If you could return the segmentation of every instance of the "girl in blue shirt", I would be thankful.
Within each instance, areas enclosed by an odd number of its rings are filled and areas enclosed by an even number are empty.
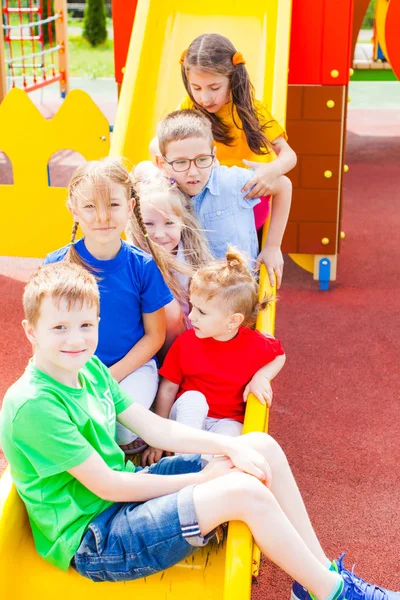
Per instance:
[[[98,277],[100,300],[99,342],[96,353],[125,391],[149,409],[156,395],[158,384],[158,374],[155,356],[165,342],[167,330],[170,343],[185,329],[182,311],[165,282],[169,283],[173,292],[174,281],[170,274],[170,256],[149,239],[141,214],[139,198],[134,188],[128,171],[114,158],[108,158],[101,161],[88,162],[77,170],[69,184],[68,207],[75,221],[70,244],[49,254],[43,262],[50,263],[68,259],[86,267]],[[133,213],[146,240],[151,255],[121,239],[122,234]],[[128,430],[118,425],[117,440],[128,454],[140,451],[143,444]],[[81,227],[84,237],[76,241],[77,226]]]

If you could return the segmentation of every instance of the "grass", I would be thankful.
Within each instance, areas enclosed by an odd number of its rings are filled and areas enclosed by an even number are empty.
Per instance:
[[[80,34],[76,35],[77,28],[83,30],[83,20],[77,19],[68,19],[68,26],[72,28],[73,33],[70,34],[68,39],[69,45],[69,55],[70,77],[83,77],[93,79],[105,77],[114,78],[114,67],[113,40],[108,39],[102,44],[93,48]],[[112,26],[111,18],[107,18],[107,29],[110,37]]]
[[[80,36],[69,37],[69,55],[70,77],[83,77],[93,79],[104,77],[114,77],[114,64],[113,41],[107,39],[105,43],[94,48],[84,39]]]

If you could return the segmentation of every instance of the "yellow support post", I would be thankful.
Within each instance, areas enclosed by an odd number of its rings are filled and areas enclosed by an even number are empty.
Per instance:
[[[58,46],[61,43],[62,47],[58,52],[58,56],[59,72],[64,76],[60,82],[61,97],[65,97],[69,90],[69,73],[68,50],[68,27],[67,4],[67,0],[54,0],[54,13],[61,13],[61,17],[55,21],[56,42]]]

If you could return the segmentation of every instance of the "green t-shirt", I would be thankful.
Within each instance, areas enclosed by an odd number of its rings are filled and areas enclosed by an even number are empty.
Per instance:
[[[19,494],[26,506],[37,551],[45,559],[63,570],[67,569],[89,523],[113,503],[99,498],[66,471],[84,462],[94,451],[98,452],[110,468],[116,471],[134,471],[135,467],[129,460],[125,466],[124,454],[115,441],[116,427],[116,415],[132,404],[133,400],[124,393],[98,358],[94,357],[79,372],[80,388],[72,388],[60,383],[35,367],[31,361],[22,377],[7,391],[0,416],[0,442],[10,466],[11,474]]]

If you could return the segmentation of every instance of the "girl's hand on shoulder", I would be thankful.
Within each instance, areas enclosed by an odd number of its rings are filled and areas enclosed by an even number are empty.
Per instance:
[[[244,401],[246,402],[249,394],[252,393],[259,400],[261,404],[267,404],[269,408],[272,403],[273,392],[269,381],[267,377],[261,373],[257,372],[250,381],[247,385],[244,391],[243,396]]]
[[[245,436],[243,437],[233,438],[228,453],[229,457],[236,468],[245,473],[252,475],[258,479],[268,487],[270,487],[272,478],[272,472],[268,463],[261,453],[246,443]]]
[[[268,246],[266,245],[260,253],[257,258],[256,264],[259,269],[262,262],[267,270],[271,286],[274,287],[275,283],[275,275],[276,277],[276,285],[279,290],[282,281],[284,264],[283,255],[279,246]]]
[[[245,160],[242,160],[246,165],[254,169],[254,173],[253,176],[242,189],[242,192],[248,192],[244,199],[252,199],[270,195],[275,188],[277,183],[277,179],[281,176],[279,169],[274,162],[266,163],[268,164]]]

